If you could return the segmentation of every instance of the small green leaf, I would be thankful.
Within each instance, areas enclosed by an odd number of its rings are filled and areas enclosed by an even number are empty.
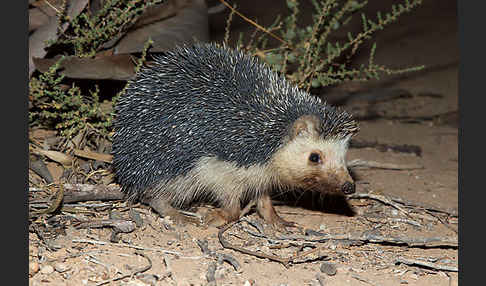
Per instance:
[[[321,82],[317,79],[313,79],[311,82],[311,86],[314,88],[317,88],[321,86]]]

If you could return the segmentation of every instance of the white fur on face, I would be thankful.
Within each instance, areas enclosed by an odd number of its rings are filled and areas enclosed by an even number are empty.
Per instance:
[[[294,186],[299,186],[303,180],[312,177],[316,178],[316,180],[325,183],[327,178],[334,181],[341,183],[352,180],[347,170],[346,163],[346,155],[350,136],[343,139],[335,139],[323,140],[314,136],[298,136],[292,140],[274,155],[271,165],[279,176],[279,180],[285,185]],[[309,157],[311,153],[319,153],[322,160],[320,164],[315,164],[309,163]]]

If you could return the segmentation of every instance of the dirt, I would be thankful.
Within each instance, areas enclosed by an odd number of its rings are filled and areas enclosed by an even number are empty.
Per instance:
[[[29,285],[92,285],[134,272],[148,264],[147,258],[135,253],[134,245],[146,248],[139,250],[151,260],[151,267],[141,275],[134,275],[105,285],[206,285],[208,269],[216,263],[215,280],[217,285],[319,285],[317,276],[327,285],[458,285],[458,273],[396,262],[399,258],[415,260],[453,267],[458,267],[458,247],[421,247],[383,243],[331,240],[323,242],[281,239],[283,233],[261,232],[244,221],[226,232],[225,237],[229,242],[253,250],[282,257],[290,257],[298,253],[309,253],[287,267],[281,263],[223,248],[217,237],[218,228],[191,225],[179,226],[159,217],[144,206],[136,206],[144,224],[132,232],[119,234],[119,243],[110,243],[111,228],[77,229],[68,221],[74,217],[97,219],[108,218],[107,210],[87,208],[85,213],[63,213],[50,221],[43,218],[40,225],[45,226],[66,223],[52,239],[43,240],[34,232],[29,233],[29,260],[30,266]],[[387,144],[416,145],[421,148],[421,155],[365,148],[350,148],[347,160],[359,159],[401,165],[420,165],[422,169],[406,170],[360,169],[353,170],[357,185],[357,192],[396,197],[416,205],[429,206],[429,210],[401,205],[407,214],[380,201],[368,199],[349,199],[345,206],[354,211],[354,215],[345,215],[342,210],[330,207],[307,206],[299,199],[277,205],[276,210],[284,219],[295,222],[304,227],[325,234],[358,236],[364,233],[373,233],[390,238],[430,238],[435,237],[457,241],[457,219],[458,195],[458,60],[457,22],[455,1],[427,1],[413,14],[407,15],[397,24],[391,26],[378,34],[376,62],[395,67],[423,64],[429,67],[424,71],[402,77],[386,78],[359,86],[360,90],[383,87],[408,91],[408,96],[388,99],[373,103],[356,98],[347,102],[345,108],[357,113],[372,110],[383,116],[360,122],[361,130],[356,139]],[[210,251],[232,256],[240,265],[238,270],[225,261],[218,263],[215,257],[203,254],[196,240],[207,240]],[[323,262],[331,263],[337,270],[333,276],[320,271]],[[118,202],[115,207],[123,217],[129,217],[125,202]],[[262,222],[254,212],[246,216],[249,221]],[[56,177],[60,176],[51,162],[47,165]],[[248,8],[247,15],[262,15]],[[370,10],[378,8],[377,1],[372,1]],[[302,234],[296,229],[290,229],[292,235]],[[365,53],[357,62],[368,60]],[[241,12],[245,10],[247,4],[240,6]],[[161,249],[178,253],[163,253]],[[342,90],[353,88],[345,85]],[[446,212],[434,212],[434,208]]]

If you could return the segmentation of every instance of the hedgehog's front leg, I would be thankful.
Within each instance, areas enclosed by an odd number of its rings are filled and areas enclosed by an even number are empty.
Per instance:
[[[264,194],[257,200],[257,210],[260,216],[268,223],[278,228],[282,228],[295,226],[295,223],[287,221],[281,218],[276,212],[273,205],[269,194]]]

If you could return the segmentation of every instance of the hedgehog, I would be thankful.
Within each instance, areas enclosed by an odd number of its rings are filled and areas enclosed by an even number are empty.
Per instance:
[[[155,55],[152,62],[143,66],[128,83],[123,94],[116,103],[112,154],[115,177],[129,200],[139,200],[149,205],[161,216],[174,215],[197,201],[213,202],[217,206],[212,217],[224,222],[231,222],[239,219],[244,206],[253,202],[259,215],[268,223],[275,226],[286,226],[294,224],[281,218],[276,212],[270,197],[274,190],[285,192],[290,190],[313,191],[348,195],[355,192],[355,184],[348,171],[345,159],[350,138],[358,132],[359,126],[350,114],[298,88],[258,59],[239,50],[212,43],[198,43],[176,47],[170,51]]]

